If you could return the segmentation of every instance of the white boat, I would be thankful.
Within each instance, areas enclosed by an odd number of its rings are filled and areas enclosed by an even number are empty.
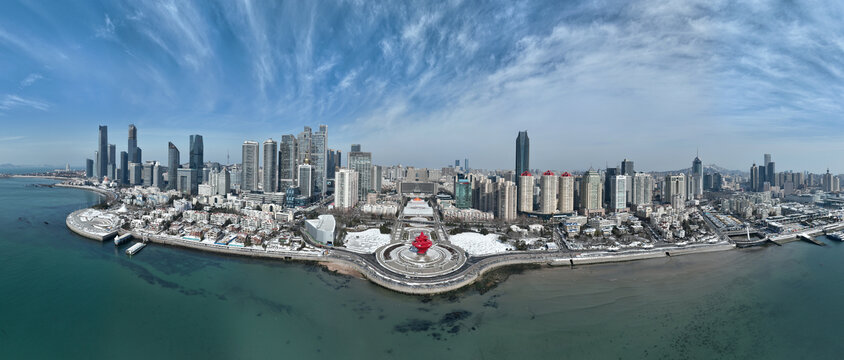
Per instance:
[[[137,243],[136,243],[130,247],[125,251],[126,254],[130,256],[134,255],[146,246],[146,244],[141,242]]]

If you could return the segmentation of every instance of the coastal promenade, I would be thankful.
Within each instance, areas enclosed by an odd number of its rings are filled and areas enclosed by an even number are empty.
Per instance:
[[[214,244],[167,235],[125,230],[114,224],[108,225],[114,227],[106,229],[107,226],[91,226],[79,220],[81,216],[94,216],[85,212],[92,209],[84,209],[68,214],[67,225],[70,230],[85,237],[100,241],[118,235],[131,234],[136,240],[223,254],[290,261],[313,261],[325,264],[332,264],[328,268],[344,269],[359,273],[368,280],[378,285],[397,292],[416,295],[429,295],[450,292],[475,283],[486,273],[499,268],[516,265],[572,266],[630,261],[735,249],[735,245],[730,243],[706,244],[663,247],[656,249],[630,250],[615,252],[514,251],[505,253],[480,257],[471,257],[460,267],[449,273],[433,277],[421,278],[396,273],[382,266],[373,254],[358,254],[344,249],[322,246],[311,239],[307,232],[303,232],[304,239],[312,247],[300,250],[289,250],[255,247],[242,247]],[[115,194],[103,189],[87,186],[57,185],[58,186],[94,191],[105,196],[111,200],[115,199]]]

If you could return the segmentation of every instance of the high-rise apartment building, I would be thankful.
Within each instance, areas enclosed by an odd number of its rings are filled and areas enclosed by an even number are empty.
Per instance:
[[[563,172],[558,180],[557,203],[557,211],[560,213],[572,213],[574,210],[574,178],[569,172]]]
[[[601,176],[597,171],[591,169],[585,173],[581,179],[579,195],[580,193],[580,209],[582,214],[588,214],[603,211],[603,196]]]
[[[634,205],[640,206],[643,205],[648,205],[652,204],[653,184],[654,184],[652,175],[642,173],[636,173],[632,178],[632,193],[631,191],[632,199],[629,201]]]
[[[610,194],[609,209],[614,212],[618,212],[626,209],[627,199],[627,177],[624,175],[616,175],[611,178],[609,183],[607,184],[610,189]]]
[[[518,212],[533,212],[534,189],[535,183],[533,175],[528,171],[523,171],[519,177],[518,190]]]
[[[686,177],[683,173],[678,175],[666,175],[663,192],[664,194],[663,201],[672,205],[672,207],[679,208],[683,208],[686,200]]]
[[[348,156],[349,169],[350,168],[354,170],[359,174],[359,199],[365,199],[368,191],[372,189],[372,168],[371,153],[367,152],[361,152],[350,152]]]
[[[241,191],[258,191],[259,175],[258,171],[259,169],[259,144],[254,141],[244,141],[242,148],[242,174]]]
[[[691,181],[692,189],[691,193],[692,197],[697,198],[701,197],[703,194],[703,170],[702,161],[696,156],[692,164]]]
[[[351,169],[342,168],[336,173],[335,186],[335,207],[342,209],[346,209],[353,208],[358,203],[359,199],[358,197],[359,193],[358,184],[359,176],[355,170]]]
[[[376,193],[380,194],[382,190],[382,178],[383,180],[382,167],[379,165],[372,165],[372,174],[371,176],[372,190]]]
[[[495,190],[494,194],[495,200],[494,215],[495,217],[505,221],[512,221],[516,219],[517,213],[517,206],[518,190],[516,185],[514,182],[501,179],[495,182]]]
[[[558,180],[557,176],[551,171],[549,170],[544,172],[540,178],[540,203],[539,212],[545,214],[552,214],[556,212],[557,208],[557,202]]]

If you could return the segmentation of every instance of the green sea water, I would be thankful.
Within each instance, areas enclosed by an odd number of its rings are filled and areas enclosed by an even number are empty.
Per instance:
[[[754,358],[777,359],[840,358],[844,347],[840,339],[844,321],[844,245],[824,238],[825,247],[802,243],[607,265],[538,269],[516,275],[484,294],[471,290],[452,296],[428,298],[397,294],[359,279],[331,274],[314,265],[229,257],[152,244],[131,259],[111,243],[98,243],[70,233],[63,222],[70,211],[97,203],[99,196],[82,190],[27,186],[48,181],[29,179],[0,179],[0,359],[129,359],[205,358],[212,359],[432,359],[635,358],[673,359]]]

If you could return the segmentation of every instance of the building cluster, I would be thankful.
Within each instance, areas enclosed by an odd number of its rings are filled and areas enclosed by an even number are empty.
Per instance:
[[[86,159],[86,177],[114,186],[139,186],[164,190],[174,190],[185,195],[213,198],[212,204],[234,192],[245,200],[291,207],[306,206],[337,192],[336,206],[340,208],[351,208],[366,200],[370,193],[380,193],[382,188],[382,166],[372,165],[372,153],[362,151],[359,144],[353,145],[348,155],[348,167],[342,168],[342,151],[327,148],[327,125],[321,125],[315,133],[307,125],[299,135],[282,135],[280,143],[268,138],[260,144],[255,141],[245,141],[242,146],[242,160],[241,164],[227,165],[204,161],[204,148],[202,135],[190,135],[188,162],[182,165],[181,152],[172,142],[168,143],[168,160],[165,164],[154,160],[141,161],[141,149],[137,147],[137,128],[130,124],[127,151],[120,153],[119,165],[115,156],[116,146],[108,143],[108,126],[99,126],[98,148],[93,159]]]

